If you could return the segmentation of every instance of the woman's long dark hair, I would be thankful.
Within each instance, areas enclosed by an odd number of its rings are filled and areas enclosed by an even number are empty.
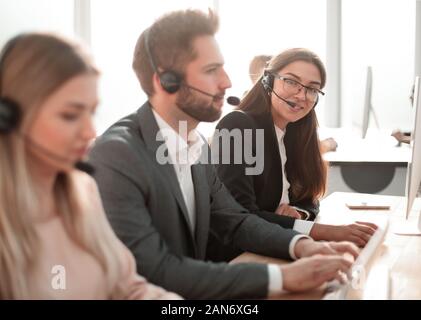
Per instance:
[[[298,202],[305,200],[309,200],[315,203],[319,198],[323,196],[326,190],[327,170],[321,154],[319,141],[317,131],[318,123],[314,107],[305,117],[293,123],[288,123],[284,141],[287,155],[286,170],[288,180],[290,183],[290,189],[291,201]],[[291,63],[297,61],[303,61],[311,63],[319,69],[321,77],[321,88],[324,87],[326,80],[326,72],[323,64],[318,56],[309,50],[301,48],[295,48],[287,50],[272,58],[266,70],[272,73],[277,73]],[[268,113],[271,117],[271,98],[265,90],[260,79],[247,94],[241,102],[238,109],[251,114],[257,114]]]

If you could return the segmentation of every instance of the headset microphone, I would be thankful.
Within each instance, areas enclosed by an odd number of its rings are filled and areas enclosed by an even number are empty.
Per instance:
[[[272,89],[272,91],[275,95],[275,96],[289,105],[289,106],[294,107],[296,106],[296,103],[289,101],[281,97]]]
[[[289,101],[281,97],[273,90],[274,76],[270,72],[266,70],[261,80],[261,84],[262,84],[265,90],[268,94],[270,93],[274,93],[276,97],[288,104],[289,106],[294,107],[296,106],[296,103]]]
[[[5,98],[0,98],[0,134],[7,134],[18,128],[21,117],[21,114],[19,105],[13,101]],[[37,143],[26,136],[17,131],[17,135],[22,138],[29,143],[34,146],[48,157],[64,163],[69,163],[69,160],[50,151],[41,146]],[[82,161],[79,161],[74,164],[75,168],[84,172],[91,175],[93,174],[95,170],[93,166],[86,162]]]
[[[205,95],[212,97],[215,100],[224,98],[219,95],[214,95],[207,92],[201,90],[192,86],[185,84],[183,84],[184,86],[188,88],[196,91]],[[237,97],[233,96],[229,96],[226,100],[227,103],[231,105],[236,106],[240,104],[240,99]]]
[[[23,139],[36,148],[48,157],[57,161],[64,163],[70,163],[69,159],[66,158],[62,156],[56,154],[48,150],[44,147],[34,141],[27,136],[18,133],[18,135],[23,137]],[[92,165],[85,161],[81,160],[80,160],[73,164],[73,167],[90,175],[92,175],[95,173],[95,169]]]
[[[227,103],[231,104],[229,105],[238,106],[240,103],[240,99],[238,97],[234,96],[229,96],[227,99]]]
[[[188,88],[213,98],[213,100],[217,100],[224,98],[219,95],[214,95],[189,85],[183,81],[183,77],[178,73],[174,71],[170,70],[160,71],[159,70],[153,58],[151,50],[149,41],[149,37],[150,29],[147,29],[144,34],[144,43],[147,56],[151,66],[154,72],[158,75],[162,88],[167,92],[171,94],[175,93],[179,90],[182,85]],[[228,97],[226,101],[230,104],[235,106],[240,103],[240,99],[236,97]]]
[[[188,85],[184,83],[182,85],[188,88],[196,91],[205,95],[209,96],[213,98],[213,100],[218,100],[223,98],[223,95],[222,97],[219,95],[214,95],[207,92],[201,90],[192,86]]]

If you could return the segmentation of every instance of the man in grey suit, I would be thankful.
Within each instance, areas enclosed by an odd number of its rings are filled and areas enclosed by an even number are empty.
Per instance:
[[[214,37],[219,21],[211,11],[207,14],[193,10],[174,12],[160,18],[140,36],[135,49],[133,67],[148,98],[147,102],[135,112],[112,125],[95,143],[90,158],[96,169],[95,175],[107,215],[117,235],[134,254],[139,272],[153,282],[190,299],[207,299],[264,298],[285,290],[300,291],[314,288],[329,280],[340,279],[353,263],[342,255],[346,252],[357,255],[357,248],[350,243],[318,243],[310,238],[266,221],[248,212],[236,202],[218,178],[209,158],[209,147],[195,129],[200,121],[215,121],[220,117],[225,90],[232,85],[223,67],[223,58]],[[205,260],[209,234],[213,234],[225,244],[234,244],[245,251],[286,259],[301,259],[288,265],[240,264],[215,263]]]

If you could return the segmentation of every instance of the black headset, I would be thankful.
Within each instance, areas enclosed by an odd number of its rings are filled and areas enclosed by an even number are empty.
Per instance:
[[[274,75],[268,70],[264,70],[264,73],[261,80],[261,83],[264,89],[267,93],[269,96],[273,90],[274,80]],[[319,98],[318,97],[313,106],[313,108],[316,107],[317,104],[319,100]]]
[[[274,79],[274,75],[267,70],[265,70],[261,80],[261,83],[265,91],[269,94],[271,93],[273,89]]]
[[[162,88],[167,92],[171,94],[176,93],[180,89],[182,82],[183,77],[178,73],[169,69],[160,73],[153,59],[149,44],[149,35],[150,29],[145,30],[145,47],[146,51],[150,64],[152,67],[154,72],[156,72],[159,78]]]
[[[19,39],[20,39],[24,36],[20,35],[13,38],[5,45],[0,54],[0,134],[7,134],[17,127],[20,121],[21,117],[21,113],[19,105],[14,101],[8,98],[2,97],[2,85],[1,80],[3,76],[3,71],[4,65],[6,58],[15,46]]]

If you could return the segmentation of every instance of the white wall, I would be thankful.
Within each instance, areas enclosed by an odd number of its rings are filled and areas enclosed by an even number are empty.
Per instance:
[[[92,0],[92,46],[96,60],[103,72],[101,94],[103,102],[97,116],[98,132],[100,133],[119,118],[137,109],[145,99],[131,66],[134,47],[139,34],[162,14],[171,10],[192,7],[204,10],[217,7],[220,18],[220,31],[216,34],[225,58],[226,68],[234,86],[226,95],[234,94],[240,96],[250,87],[248,72],[248,65],[253,56],[259,54],[275,54],[286,48],[295,47],[307,47],[315,51],[324,59],[325,51],[325,0],[319,0],[262,0],[257,4],[253,0],[240,3],[236,1],[192,0],[174,1],[162,0],[152,3],[141,1],[112,1]],[[213,133],[214,124],[202,124],[198,128],[207,136]],[[318,106],[318,111],[323,110],[323,101]],[[232,109],[227,104],[224,108],[227,112]]]
[[[247,72],[250,59],[257,54],[273,54],[283,49],[295,46],[308,47],[325,59],[326,25],[326,0],[275,0],[245,1],[240,4],[236,1],[210,0],[161,0],[154,2],[131,0],[92,0],[92,48],[97,62],[102,70],[100,93],[102,102],[96,120],[99,133],[119,118],[136,109],[144,101],[145,97],[131,68],[132,55],[136,39],[143,30],[162,14],[171,10],[195,6],[201,9],[216,6],[221,17],[221,26],[218,37],[226,62],[226,68],[233,82],[233,89],[227,93],[241,96],[250,84]],[[416,0],[342,0],[343,23],[342,40],[342,104],[341,121],[344,126],[351,126],[353,121],[360,121],[363,102],[365,67],[370,64],[373,68],[374,87],[373,92],[373,105],[377,112],[381,128],[390,130],[395,127],[408,128],[411,123],[411,110],[408,99],[414,71],[415,7]],[[50,30],[70,35],[74,35],[74,0],[0,0],[0,47],[8,39],[19,32],[33,30]],[[323,125],[323,100],[318,106],[319,119]],[[204,125],[206,131],[211,131],[212,127]]]
[[[100,87],[101,104],[98,109],[96,120],[97,131],[100,135],[106,128],[122,117],[137,110],[147,99],[143,92],[132,68],[133,53],[136,42],[142,31],[151,25],[153,21],[165,13],[173,10],[192,7],[205,10],[213,5],[213,0],[161,0],[152,2],[133,0],[91,0],[92,23],[91,32],[91,40],[94,57],[102,72]]]
[[[251,81],[249,77],[249,64],[254,56],[263,54],[275,55],[286,49],[297,47],[305,47],[317,53],[325,61],[326,21],[326,0],[270,0],[248,1],[227,1],[221,0],[219,5],[220,29],[217,36],[225,61],[226,70],[231,79],[233,86],[228,95],[234,95],[241,97],[251,86]],[[210,124],[202,123],[199,128],[206,135],[212,134],[216,123]],[[323,121],[324,101],[322,98],[316,109],[319,120]],[[227,104],[224,108],[224,114],[230,112],[233,108]]]
[[[73,22],[74,6],[74,0],[0,0],[0,47],[11,37],[19,33],[27,31],[49,31],[58,32],[70,36],[74,36],[74,26]]]
[[[372,103],[379,121],[380,129],[390,131],[395,128],[409,129],[412,122],[412,112],[409,101],[409,96],[414,77],[415,19],[415,0],[342,0],[342,21],[343,25],[342,40],[342,125],[351,126],[352,122],[361,123],[366,71],[366,66],[371,65],[373,70],[373,80]],[[375,126],[373,121],[370,126]]]

